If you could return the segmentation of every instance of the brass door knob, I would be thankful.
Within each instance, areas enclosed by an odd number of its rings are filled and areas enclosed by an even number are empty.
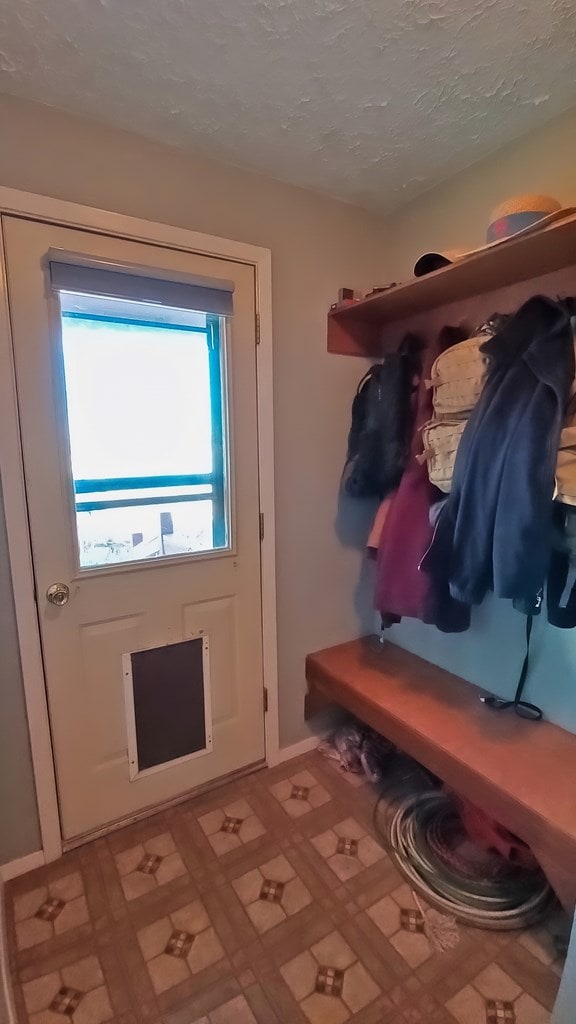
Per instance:
[[[68,602],[70,594],[69,588],[66,584],[60,583],[55,583],[50,586],[46,592],[46,596],[49,602],[57,606],[63,606]]]

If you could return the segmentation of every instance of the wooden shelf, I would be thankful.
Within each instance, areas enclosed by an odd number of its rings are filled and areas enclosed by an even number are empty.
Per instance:
[[[485,293],[489,293],[555,272],[576,263],[576,214],[540,230],[515,238],[444,268],[328,314],[328,351],[332,353],[377,356],[382,354],[386,347],[382,329],[417,314],[435,310]]]
[[[572,909],[576,900],[576,804],[571,786],[565,780],[572,780],[576,772],[576,736],[546,721],[537,723],[521,719],[509,711],[495,713],[480,702],[481,689],[407,651],[387,642],[383,647],[375,637],[366,637],[310,654],[306,660],[306,677],[309,689],[307,707],[309,713],[320,709],[322,699],[341,705],[430,769],[456,791],[464,795],[526,841],[531,847],[565,906]]]

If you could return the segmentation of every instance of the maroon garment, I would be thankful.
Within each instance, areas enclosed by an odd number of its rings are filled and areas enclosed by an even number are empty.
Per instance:
[[[452,345],[464,339],[468,335],[461,328],[445,327],[434,342],[428,346],[424,353],[422,374],[416,395],[416,412],[410,452],[398,490],[394,496],[383,529],[378,552],[375,605],[386,621],[396,621],[405,616],[419,619],[448,632],[459,632],[468,628],[470,619],[469,607],[451,598],[446,586],[440,594],[435,582],[430,575],[419,571],[419,565],[432,540],[433,528],[430,523],[430,507],[445,496],[429,481],[427,463],[420,463],[416,457],[422,452],[421,428],[433,416],[432,391],[424,384],[430,377],[432,364],[439,354]]]
[[[475,846],[489,852],[494,852],[511,863],[524,869],[532,871],[538,868],[538,864],[530,848],[518,837],[480,808],[464,797],[444,786],[444,792],[448,793],[456,803],[458,811],[465,833]]]

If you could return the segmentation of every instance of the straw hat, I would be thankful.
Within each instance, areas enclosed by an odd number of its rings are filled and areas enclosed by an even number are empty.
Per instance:
[[[414,277],[420,277],[493,246],[498,245],[511,238],[539,229],[556,220],[563,219],[575,213],[576,208],[563,208],[557,199],[544,195],[531,194],[508,199],[493,210],[490,216],[485,245],[475,250],[464,252],[449,250],[442,252],[428,252],[419,257],[414,266]]]

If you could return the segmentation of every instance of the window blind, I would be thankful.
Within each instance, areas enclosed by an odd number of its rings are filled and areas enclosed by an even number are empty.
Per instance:
[[[51,287],[54,291],[90,295],[158,305],[224,316],[232,316],[234,282],[210,280],[208,284],[163,279],[113,268],[108,269],[101,266],[76,264],[50,258],[49,265]]]

